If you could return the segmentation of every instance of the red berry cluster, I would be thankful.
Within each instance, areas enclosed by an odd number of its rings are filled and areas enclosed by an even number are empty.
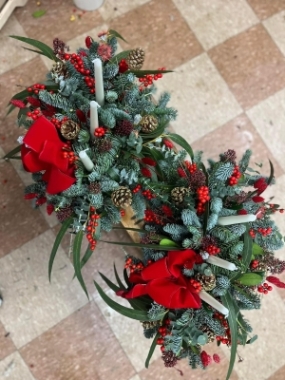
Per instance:
[[[97,127],[99,128],[95,128],[94,135],[94,136],[99,137],[104,137],[106,133],[106,129],[103,127]]]
[[[171,209],[168,205],[162,205],[161,210],[167,217],[172,217],[173,215],[173,213]]]
[[[209,189],[207,186],[202,186],[197,189],[198,204],[197,205],[197,213],[198,215],[202,214],[205,210],[205,203],[210,200]]]
[[[68,119],[69,118],[65,117],[61,120],[59,120],[54,117],[49,120],[54,124],[56,128],[60,129],[61,126],[64,121],[65,123]],[[68,142],[69,144],[71,143],[69,142]]]
[[[272,233],[272,229],[271,227],[265,228],[260,227],[255,231],[254,229],[250,229],[249,231],[249,235],[253,238],[255,238],[257,232],[261,234],[264,238],[265,237],[271,234]]]
[[[210,254],[208,255],[214,255],[219,254],[221,250],[220,249],[220,248],[214,245],[208,245],[205,249],[206,252]]]
[[[95,207],[91,206],[90,209],[90,214],[87,229],[86,227],[87,232],[87,236],[86,234],[87,240],[88,240],[90,245],[90,249],[93,251],[95,249],[97,241],[94,239],[94,235],[96,230],[96,228],[98,225],[98,221],[100,218],[100,217],[97,213],[96,215],[96,211]]]
[[[132,191],[133,193],[137,193],[141,190],[142,186],[139,184],[137,185],[136,185],[134,189]]]
[[[47,87],[43,84],[41,84],[37,83],[27,88],[27,91],[33,93],[38,94],[40,90],[43,90]]]
[[[222,325],[226,330],[225,332],[225,336],[216,336],[216,340],[221,342],[223,344],[231,345],[231,335],[229,326],[227,321],[221,313],[215,312],[213,316],[213,318],[218,319]]]
[[[36,110],[27,112],[27,114],[26,115],[34,120],[38,119],[41,115],[42,117],[41,111],[37,109]]]
[[[228,182],[230,186],[233,186],[237,184],[239,179],[241,176],[241,171],[240,173],[239,168],[240,167],[236,166],[235,165],[233,173],[229,179]]]
[[[249,235],[253,238],[255,238],[256,234],[254,230],[255,229],[250,229],[249,231]]]
[[[70,164],[74,164],[79,158],[76,156],[74,152],[70,150],[69,146],[66,143],[65,146],[61,149],[65,151],[62,154],[64,158],[68,158],[68,160]],[[67,145],[67,149],[66,147]]]
[[[165,139],[164,138],[163,143],[167,148],[171,149],[175,146],[174,145],[170,140]]]
[[[161,351],[163,352],[165,351],[165,347],[163,346],[164,342],[164,337],[171,334],[169,330],[169,328],[171,321],[170,319],[166,319],[163,326],[159,327],[158,332],[160,335],[160,337],[156,340],[157,345],[161,345]]]
[[[129,269],[130,271],[130,273],[138,272],[144,269],[144,266],[142,262],[136,263],[134,263],[132,258],[129,257],[126,261],[125,264],[124,268]]]
[[[122,218],[123,217],[125,216],[125,210],[121,210],[120,213]]]
[[[163,74],[161,73],[157,73],[159,74],[153,74],[155,75],[148,74],[140,78],[139,77],[139,82],[143,83],[142,84],[141,90],[145,87],[151,86],[153,84],[153,80],[157,80],[163,77]],[[160,71],[164,71],[166,69],[164,68],[165,67],[157,69]]]
[[[144,219],[145,221],[151,223],[151,222],[155,223],[159,225],[164,225],[164,224],[161,218],[157,215],[156,215],[154,211],[147,209],[146,211],[145,209],[145,214]]]
[[[196,170],[197,172],[197,166],[194,162],[192,165],[189,161],[185,161],[184,163],[190,173],[193,174]]]
[[[95,93],[95,80],[91,75],[90,76],[91,72],[89,69],[85,69],[84,67],[84,63],[82,59],[82,55],[74,53],[72,54],[64,54],[64,58],[66,61],[70,61],[70,62],[78,72],[84,75],[84,80],[86,84],[90,89],[90,93]]]
[[[39,197],[36,201],[36,205],[39,206],[43,205],[47,200],[47,198],[43,196],[44,197]]]
[[[252,259],[250,266],[252,270],[253,268],[253,270],[258,268],[259,264],[259,261],[255,259],[253,261]]]
[[[148,190],[144,190],[142,193],[145,198],[149,200],[150,200],[156,197],[157,196],[150,191],[152,190],[146,189]]]
[[[122,73],[123,73],[129,69],[127,68],[129,68],[127,63],[125,59],[122,59],[119,63],[119,72]]]
[[[258,292],[261,293],[266,294],[264,295],[268,294],[268,292],[273,290],[272,286],[268,285],[268,283],[264,283],[264,284],[258,286],[257,289]]]
[[[177,171],[178,175],[183,178],[185,178],[187,175],[185,169],[184,169],[180,167],[177,169]]]
[[[194,279],[190,279],[190,283],[193,288],[194,288],[194,292],[197,293],[198,293],[202,290],[202,286],[200,282]]]

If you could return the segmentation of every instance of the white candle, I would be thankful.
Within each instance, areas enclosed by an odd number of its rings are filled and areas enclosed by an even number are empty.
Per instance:
[[[199,293],[200,298],[205,302],[211,306],[219,312],[227,317],[229,313],[229,310],[225,307],[218,301],[213,297],[203,290]]]
[[[246,215],[238,215],[223,217],[219,217],[217,223],[219,225],[224,225],[222,226],[228,225],[244,223],[250,222],[254,222],[256,219],[256,215],[252,214],[248,214]]]
[[[85,150],[79,153],[79,156],[83,164],[88,171],[92,171],[92,170],[94,166],[93,162],[92,161],[87,154]]]
[[[94,134],[96,127],[97,129],[99,125],[98,118],[98,113],[97,109],[98,103],[94,101],[91,101],[90,104],[90,133],[93,139],[94,138]]]
[[[95,81],[95,88],[96,100],[99,104],[101,106],[105,105],[104,104],[104,91],[103,78],[102,65],[102,61],[98,58],[97,58],[92,61],[94,65]]]
[[[212,264],[222,268],[226,269],[230,271],[234,271],[238,269],[235,264],[227,261],[218,257],[210,255],[206,261],[210,264]]]

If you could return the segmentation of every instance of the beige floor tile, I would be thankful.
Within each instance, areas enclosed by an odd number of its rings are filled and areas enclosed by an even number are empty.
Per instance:
[[[284,39],[285,27],[285,10],[281,12],[280,12],[269,18],[264,21],[263,24],[283,54],[284,56],[285,54],[285,43]]]
[[[107,380],[111,379],[122,380],[126,380],[135,374],[134,370],[110,328],[96,305],[91,302],[65,319],[61,322],[24,347],[20,350],[21,354],[25,361],[30,367],[32,372],[37,380]]]
[[[122,42],[122,48],[129,49],[139,47],[143,48],[145,52],[145,61],[143,69],[156,69],[160,67],[165,67],[168,69],[172,69],[186,62],[190,59],[200,54],[203,50],[200,44],[182,16],[171,0],[153,0],[129,12],[109,21],[111,28],[116,30],[127,40],[129,44]]]
[[[0,321],[0,360],[2,360],[9,355],[15,351],[16,351],[16,348],[13,342],[10,337],[10,333],[6,331],[2,323]]]
[[[252,335],[257,334],[259,339],[251,345],[242,346],[238,348],[239,355],[244,359],[242,363],[236,363],[235,369],[240,379],[261,380],[266,380],[278,369],[285,364],[285,357],[283,354],[285,334],[285,322],[284,318],[285,312],[285,306],[277,291],[273,291],[268,295],[263,297],[262,302],[261,310],[255,310],[247,311],[243,313],[245,317],[253,327],[253,331]],[[227,347],[223,346],[223,350],[228,357],[229,351]]]
[[[141,380],[140,376],[138,375],[136,375],[130,379],[128,380]]]
[[[39,6],[37,5],[37,1],[30,1],[23,7],[17,8],[14,13],[17,19],[20,23],[25,31],[28,37],[38,39],[52,47],[53,39],[57,37],[61,39],[65,42],[68,40],[73,38],[79,34],[85,33],[96,25],[102,24],[103,20],[98,10],[87,12],[80,11],[74,6],[73,1],[59,0],[41,0],[40,9],[46,10],[46,14],[39,18],[35,18],[31,15],[36,11],[39,10]]]
[[[282,367],[278,370],[271,376],[266,380],[284,380],[285,378],[285,366]]]
[[[285,59],[261,23],[258,25],[240,34],[213,48],[209,52],[210,57],[243,108],[248,109],[280,90],[285,86]]]
[[[48,262],[50,251],[54,241],[54,235],[50,230],[43,234],[4,257],[0,261],[0,287],[2,291],[5,302],[1,308],[0,319],[17,347],[21,347],[29,342],[68,316],[80,307],[87,303],[87,299],[76,280],[72,281],[73,271],[71,264],[63,251],[59,249],[54,265],[51,284],[49,283],[47,274],[48,270]]]
[[[285,7],[285,1],[283,0],[275,0],[271,1],[265,0],[247,0],[249,4],[253,9],[257,15],[261,20],[263,20],[269,17],[278,12],[282,11]]]
[[[15,352],[1,361],[0,362],[0,380],[35,380],[35,379],[29,370],[29,369],[23,360],[18,352]]]
[[[104,20],[114,19],[114,18],[142,5],[150,1],[151,0],[105,0],[103,4],[98,10]]]
[[[175,4],[194,32],[205,50],[207,50],[254,25],[259,21],[255,14],[249,6],[246,0],[235,0],[234,2],[230,0],[173,0]]]
[[[136,371],[142,370],[152,342],[152,339],[146,339],[143,335],[143,330],[139,321],[127,318],[123,316],[107,306],[97,292],[94,299],[113,331]],[[113,291],[109,289],[106,294],[117,302],[127,307],[131,307],[128,302],[120,297],[116,297]],[[160,355],[160,351],[158,347],[154,353],[151,362],[158,358]]]
[[[17,20],[13,14],[4,26],[0,33],[1,54],[0,63],[0,74],[1,74],[26,62],[33,58],[34,58],[34,53],[31,52],[22,48],[24,44],[21,42],[8,37],[11,35],[24,36],[27,36],[23,28]]]
[[[274,95],[268,98],[251,109],[246,112],[248,116],[255,127],[274,156],[278,161],[283,169],[285,169],[284,155],[285,137],[285,116],[284,112],[285,106],[285,90],[283,89]]]
[[[242,112],[241,108],[216,69],[206,53],[204,53],[181,66],[175,69],[174,73],[165,74],[163,78],[157,84],[160,92],[165,91],[170,92],[171,96],[170,106],[178,110],[178,115],[177,120],[171,123],[176,132],[180,134],[191,143],[224,124]]]
[[[219,159],[219,155],[229,149],[234,149],[236,153],[239,161],[247,148],[252,150],[252,155],[250,163],[250,166],[258,170],[265,175],[269,175],[270,171],[269,159],[271,160],[274,166],[275,176],[278,177],[285,173],[263,140],[246,115],[243,114],[238,116],[229,122],[222,126],[207,134],[203,137],[192,144],[192,148],[196,151],[203,151],[204,163],[208,158]],[[261,169],[256,166],[254,163],[263,164]]]

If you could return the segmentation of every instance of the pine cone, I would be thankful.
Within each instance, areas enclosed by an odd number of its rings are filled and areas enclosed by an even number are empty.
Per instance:
[[[204,333],[205,334],[207,335],[208,339],[208,343],[211,343],[215,341],[215,334],[207,325],[203,325],[201,328],[201,329]]]
[[[171,192],[171,197],[175,205],[179,205],[183,203],[185,197],[187,193],[188,195],[189,190],[187,188],[183,187],[175,187]]]
[[[167,352],[163,352],[162,356],[163,362],[164,360],[165,367],[174,367],[177,363],[178,359],[176,355],[175,355],[173,351],[165,351]]]
[[[158,320],[156,321],[142,321],[141,323],[144,329],[150,329],[160,326],[162,326],[163,322],[162,320]]]
[[[89,186],[89,189],[90,193],[94,194],[98,194],[101,190],[101,186],[100,183],[96,182],[91,182]]]
[[[63,137],[68,140],[72,140],[76,138],[78,135],[80,131],[80,125],[75,122],[71,120],[67,120],[66,122],[63,122],[60,128],[60,131]]]
[[[95,146],[98,150],[100,153],[104,153],[110,151],[112,147],[112,143],[111,140],[107,139],[97,139],[92,141],[96,142],[95,143]]]
[[[54,63],[50,72],[56,76],[65,76],[66,70],[66,66],[64,62],[60,61]]]
[[[61,222],[63,222],[67,219],[73,214],[73,210],[71,206],[67,206],[69,207],[62,208],[57,211],[56,210],[56,215],[57,219]]]
[[[130,189],[126,187],[122,186],[119,187],[119,188],[113,191],[111,195],[111,199],[113,203],[116,207],[120,207],[125,208],[131,205],[132,201],[132,193]]]
[[[129,136],[132,131],[134,130],[131,122],[127,120],[123,120],[118,123],[118,124],[113,130],[114,134],[116,134],[122,136]]]
[[[201,273],[198,273],[195,277],[197,281],[198,281],[201,283],[202,287],[205,291],[210,291],[216,287],[216,277],[213,275],[207,276]]]
[[[143,116],[140,122],[141,130],[144,133],[150,133],[157,129],[158,123],[158,121],[156,117],[152,115],[147,115]]]
[[[136,70],[141,68],[143,65],[145,56],[145,52],[140,48],[136,48],[130,52],[126,60],[129,68],[130,69]]]

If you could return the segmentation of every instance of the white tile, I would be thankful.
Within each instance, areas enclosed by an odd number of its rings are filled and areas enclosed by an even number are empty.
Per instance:
[[[241,108],[233,95],[206,53],[199,56],[175,69],[175,72],[166,74],[157,83],[159,94],[163,91],[171,92],[171,99],[168,105],[178,110],[178,115],[177,120],[171,123],[177,133],[181,134],[190,143],[192,143],[206,134],[221,126],[242,112]]]
[[[203,47],[207,50],[254,25],[260,21],[245,0],[202,0],[173,0],[180,12],[196,35]]]
[[[138,375],[136,375],[130,379],[128,380],[141,380],[140,376]]]
[[[137,372],[141,371],[145,366],[145,361],[152,343],[152,339],[146,339],[143,334],[143,329],[140,322],[123,316],[112,309],[102,300],[97,292],[93,298],[101,310],[106,319],[126,354]],[[106,292],[106,294],[117,302],[127,307],[130,307],[129,303],[121,297],[116,297],[111,289]],[[160,357],[161,355],[159,348],[156,348],[151,360],[151,362]]]
[[[5,358],[4,360],[0,361],[0,380],[35,380],[35,379],[29,370],[29,369],[26,364],[23,360],[18,352],[14,352],[14,353]]]
[[[0,287],[4,300],[0,314],[0,319],[17,347],[19,348],[26,344],[62,320],[87,303],[88,301],[77,280],[72,280],[74,271],[69,260],[61,248],[59,248],[54,264],[51,283],[49,283],[48,276],[48,262],[51,250],[55,237],[53,233],[49,230],[16,250],[0,259]]]
[[[285,111],[284,113],[285,105],[285,88],[247,111],[248,116],[257,130],[272,153],[279,163],[283,170],[285,169],[284,153],[285,141]]]
[[[0,44],[1,48],[0,67],[0,74],[12,69],[36,57],[36,54],[22,48],[22,46],[28,46],[24,43],[8,37],[12,35],[27,37],[24,30],[13,14],[6,23],[0,32]]]
[[[111,0],[105,0],[102,6],[98,9],[103,19],[106,20],[112,19],[142,5],[150,1],[151,0],[123,0],[119,1]]]
[[[244,359],[242,363],[235,363],[235,369],[240,379],[251,380],[266,380],[277,370],[285,364],[284,348],[285,332],[285,306],[283,301],[275,288],[269,295],[263,296],[261,309],[243,312],[244,316],[250,323],[253,328],[252,336],[258,334],[258,339],[252,344],[238,347],[238,354]],[[225,345],[220,345],[228,358],[231,351]]]
[[[276,44],[284,55],[285,55],[285,42],[284,38],[285,28],[285,11],[281,11],[283,12],[278,13],[262,22],[264,23],[263,24],[273,39]]]

